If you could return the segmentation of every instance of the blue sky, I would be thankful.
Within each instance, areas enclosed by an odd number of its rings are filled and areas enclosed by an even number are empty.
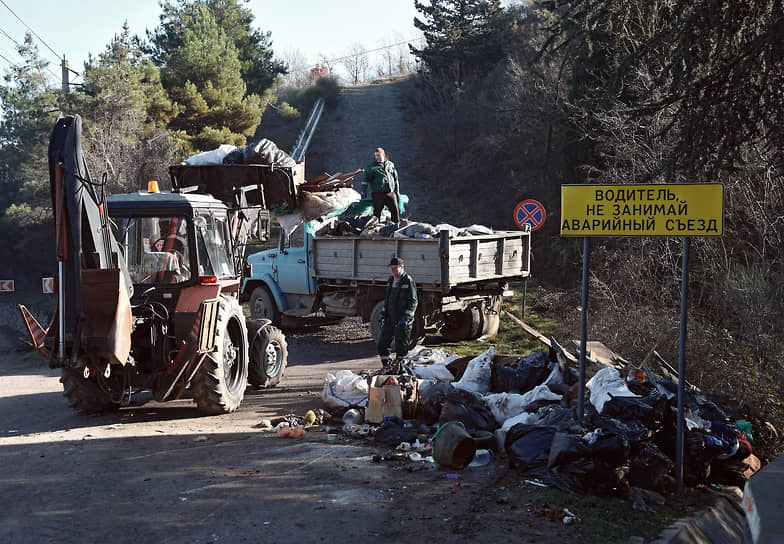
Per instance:
[[[299,51],[309,63],[315,63],[322,54],[330,58],[343,57],[353,44],[360,44],[369,50],[390,43],[411,39],[420,35],[412,24],[417,13],[411,0],[252,0],[248,5],[255,16],[254,26],[263,31],[270,31],[275,55],[284,60],[290,52]],[[72,69],[80,71],[89,53],[95,55],[101,52],[127,19],[132,33],[144,36],[145,30],[158,26],[160,9],[158,0],[0,0],[0,74],[8,67],[8,61],[19,61],[14,42],[22,42],[26,28],[20,19],[35,31],[45,43],[36,39],[41,55],[51,62],[52,77],[59,76],[59,60],[65,55]]]

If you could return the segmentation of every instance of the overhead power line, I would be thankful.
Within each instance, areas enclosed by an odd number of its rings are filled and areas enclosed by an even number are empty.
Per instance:
[[[7,5],[4,0],[0,0],[0,4],[1,4],[23,24],[38,40],[54,54],[56,58],[60,59],[60,54],[57,53],[53,48],[49,46],[45,40],[28,25]]]
[[[403,41],[369,50],[363,51],[337,58],[326,60],[323,63],[334,63],[338,62],[365,54],[372,53],[383,50],[388,49],[413,42],[424,40],[424,37],[421,37]],[[308,71],[322,63],[317,63],[318,64],[309,67],[292,70],[288,73],[294,73]]]

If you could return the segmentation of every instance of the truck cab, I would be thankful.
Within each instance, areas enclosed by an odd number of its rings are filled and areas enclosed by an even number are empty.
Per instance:
[[[243,298],[249,301],[251,313],[254,317],[270,319],[274,323],[279,323],[282,312],[294,316],[303,316],[312,312],[317,290],[317,283],[313,274],[310,260],[314,233],[320,224],[314,221],[306,221],[296,227],[290,235],[286,235],[283,228],[279,229],[280,233],[276,247],[258,252],[248,256],[242,288]]]

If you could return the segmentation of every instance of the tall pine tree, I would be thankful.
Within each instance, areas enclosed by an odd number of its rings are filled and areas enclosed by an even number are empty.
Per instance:
[[[245,145],[247,137],[253,135],[260,121],[264,103],[259,95],[246,93],[247,87],[242,76],[242,64],[234,42],[217,21],[215,12],[208,2],[195,1],[189,2],[183,0],[176,6],[170,3],[165,4],[161,27],[151,35],[156,48],[152,56],[161,66],[162,81],[170,96],[180,107],[180,113],[169,123],[169,128],[177,132],[191,151],[210,149],[222,144]]]
[[[497,26],[501,19],[502,12],[500,0],[431,0],[428,5],[415,0],[414,5],[423,17],[414,20],[415,27],[422,31],[427,43],[422,49],[411,47],[411,52],[424,63],[430,73],[440,78],[452,81],[458,88],[467,82],[481,78],[503,57],[503,31]]]

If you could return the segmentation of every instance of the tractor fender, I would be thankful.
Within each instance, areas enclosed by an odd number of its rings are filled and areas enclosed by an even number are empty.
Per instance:
[[[246,318],[246,327],[248,331],[248,336],[249,346],[253,346],[254,342],[264,329],[272,323],[272,320],[261,318],[263,319]]]

